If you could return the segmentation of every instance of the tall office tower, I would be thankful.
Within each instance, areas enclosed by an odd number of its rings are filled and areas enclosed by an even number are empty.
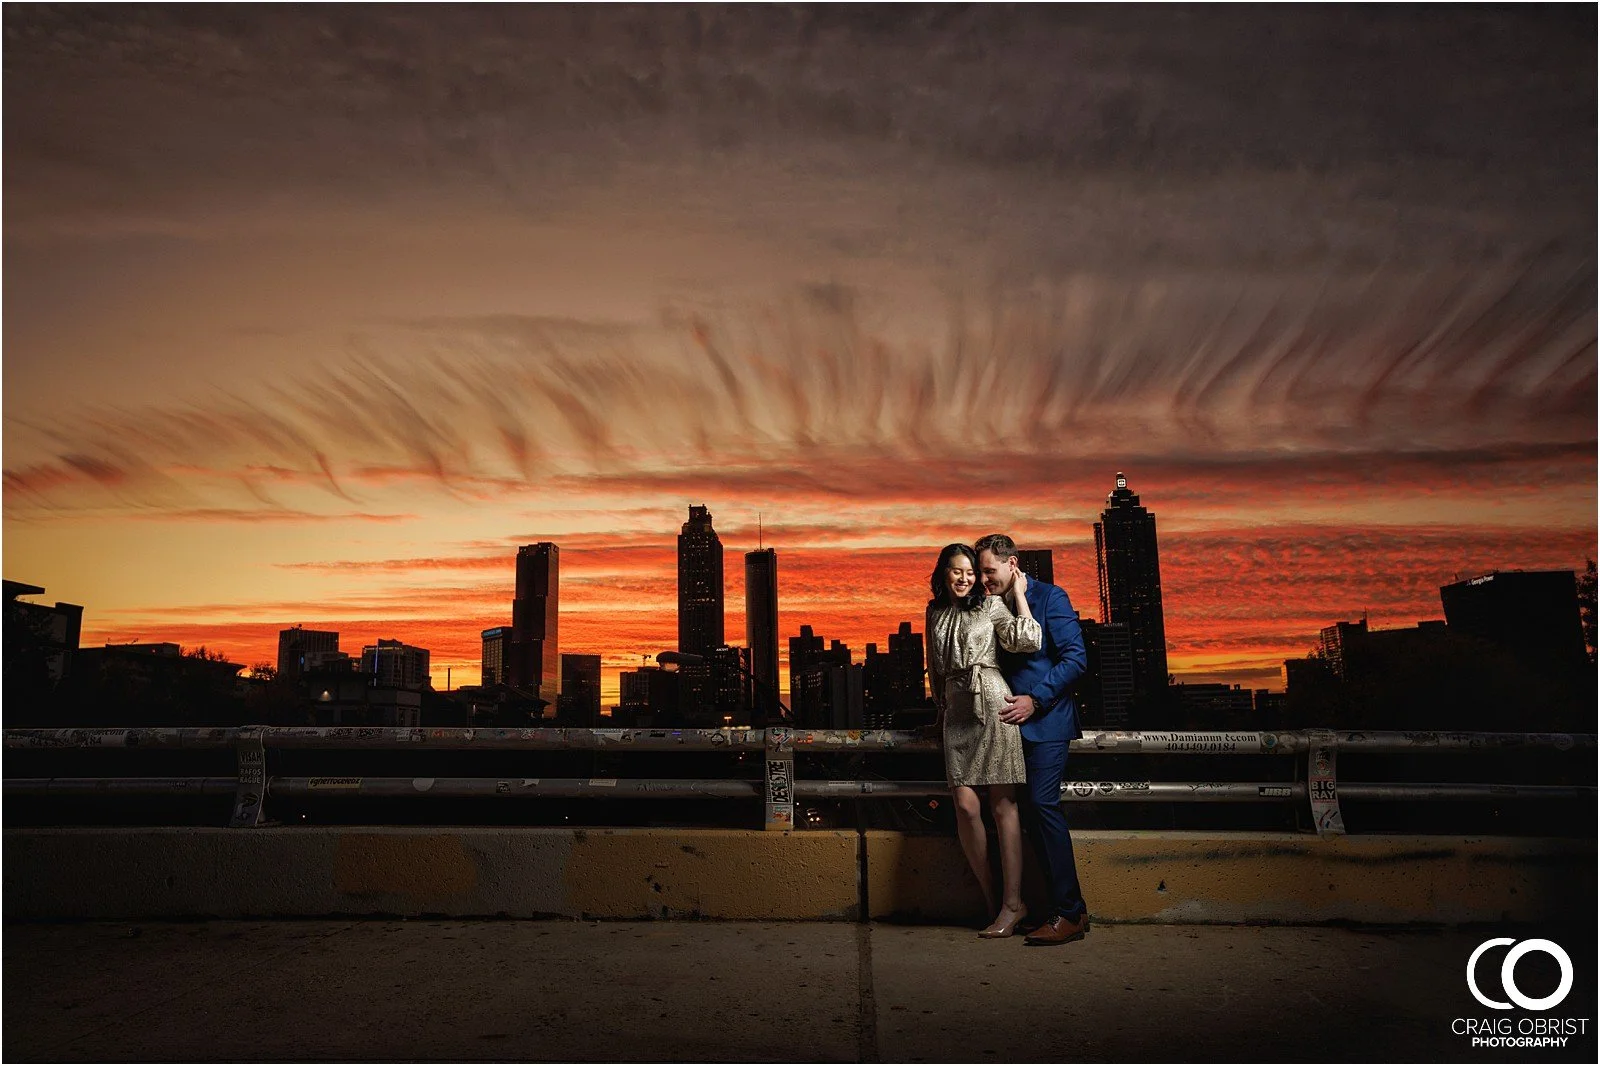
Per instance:
[[[1448,628],[1457,633],[1478,638],[1502,647],[1530,666],[1561,673],[1577,670],[1592,675],[1588,662],[1577,595],[1576,574],[1571,571],[1499,571],[1441,587],[1440,593]]]
[[[601,655],[563,654],[561,658],[562,691],[558,701],[558,720],[564,725],[583,728],[597,728],[600,724],[601,697],[600,692],[601,670]]]
[[[708,656],[712,650],[724,644],[724,581],[722,544],[712,526],[712,517],[705,506],[690,506],[688,520],[682,525],[678,540],[678,651]]]
[[[814,634],[813,628],[809,625],[801,625],[799,635],[789,638],[789,659],[791,682],[796,672],[806,667],[816,657],[824,652],[825,644],[823,638]]]
[[[889,635],[888,642],[890,661],[890,688],[897,712],[926,703],[924,644],[921,634],[913,631],[911,622],[902,621],[896,632]]]
[[[798,636],[790,637],[790,704],[798,727],[858,728],[862,725],[864,672],[861,667],[853,667],[850,648],[835,638],[826,649],[822,637],[815,635],[811,626],[803,625]]]
[[[836,639],[831,642],[831,646],[826,646],[823,638],[815,634],[811,625],[802,625],[798,635],[789,639],[789,656],[791,677],[798,671],[820,665],[851,665],[852,655],[849,647]]]
[[[864,718],[864,727],[870,729],[886,729],[891,727],[894,705],[893,695],[890,688],[890,655],[886,652],[880,652],[876,643],[870,642],[866,646],[863,667],[862,681]]]
[[[901,622],[896,632],[889,634],[887,651],[880,653],[876,644],[868,643],[862,681],[866,728],[894,728],[895,717],[922,708],[927,702],[925,692],[923,642],[920,634],[913,631],[910,622]]]
[[[1129,729],[1130,713],[1134,699],[1134,669],[1127,625],[1114,623],[1106,624],[1085,618],[1079,620],[1086,644],[1087,666],[1084,677],[1076,687],[1080,719],[1084,727],[1117,730]]]
[[[763,549],[745,553],[746,615],[746,638],[752,682],[750,725],[761,729],[769,721],[776,722],[781,715],[778,705],[778,593],[776,552],[772,549]]]
[[[864,666],[846,663],[828,662],[811,666],[792,679],[792,706],[797,727],[816,729],[859,729],[866,726],[864,700]]]
[[[699,718],[685,721],[686,725],[708,728],[750,724],[749,677],[750,649],[728,646],[713,649],[708,659],[709,675],[708,697],[705,705],[700,709]]]
[[[1028,577],[1046,584],[1053,584],[1053,553],[1051,549],[1018,549],[1018,566]]]
[[[339,634],[334,631],[307,630],[299,625],[279,632],[277,667],[278,678],[285,680],[297,680],[306,673],[318,669],[326,659],[339,656]]]
[[[430,652],[426,649],[409,645],[397,640],[380,639],[376,645],[363,646],[362,655],[362,671],[370,684],[379,687],[416,688],[430,685]]]
[[[495,627],[482,631],[481,685],[488,686],[507,683],[505,670],[507,643],[511,631],[509,627]]]
[[[1365,653],[1369,650],[1367,620],[1356,622],[1339,622],[1320,630],[1319,639],[1321,653],[1331,675],[1341,680],[1350,680],[1361,675],[1365,666]]]
[[[711,514],[705,506],[690,506],[688,520],[682,525],[678,539],[678,651],[709,657],[716,648],[724,646],[724,580],[722,544],[713,527]],[[680,711],[685,720],[699,721],[712,715],[711,671],[708,663],[681,667],[678,672]]]
[[[1133,661],[1136,704],[1151,710],[1165,702],[1168,670],[1155,515],[1140,505],[1139,497],[1128,489],[1126,475],[1119,472],[1100,520],[1094,526],[1102,622],[1127,625]]]
[[[645,667],[638,671],[620,671],[619,676],[619,701],[614,710],[614,722],[630,727],[649,726],[649,687],[648,676],[641,671],[654,668],[657,672],[665,672],[659,667],[651,668]]]
[[[551,707],[556,706],[560,690],[560,665],[558,632],[559,550],[552,542],[519,546],[516,565],[516,583],[511,636],[506,649],[505,680],[511,686],[533,690]]]

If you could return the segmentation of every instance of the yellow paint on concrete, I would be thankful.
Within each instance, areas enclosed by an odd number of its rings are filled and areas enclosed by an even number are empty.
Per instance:
[[[1350,921],[1399,922],[1535,921],[1559,917],[1595,894],[1595,842],[1578,840],[1401,836],[1308,837],[1290,834],[1141,832],[1081,832],[1074,835],[1081,884],[1092,913],[1106,919],[1133,921]],[[956,840],[940,837],[906,837],[896,833],[868,832],[869,904],[872,916],[968,921],[978,918],[983,903]],[[1024,883],[1030,906],[1042,904],[1035,872]]]
[[[713,917],[723,919],[852,919],[858,915],[858,838],[854,832],[777,832],[734,830],[662,830],[605,829],[576,831],[563,878],[572,908],[595,917]]]
[[[855,833],[669,829],[453,829],[285,827],[253,830],[11,828],[4,831],[7,916],[21,919],[401,913],[460,915],[586,915],[611,918],[852,919],[858,910],[858,839]],[[1074,833],[1084,889],[1093,914],[1105,920],[1170,922],[1535,922],[1591,913],[1597,893],[1595,840],[1402,836],[1315,837],[1286,834],[1099,831]],[[983,920],[981,899],[954,837],[867,833],[868,902],[871,916],[973,923]],[[1024,894],[1036,910],[1042,906],[1038,882],[1025,879]]]
[[[451,834],[361,833],[341,833],[335,838],[333,871],[336,890],[346,895],[360,897],[390,895],[419,900],[444,900],[469,894],[478,884],[477,866],[458,835]]]

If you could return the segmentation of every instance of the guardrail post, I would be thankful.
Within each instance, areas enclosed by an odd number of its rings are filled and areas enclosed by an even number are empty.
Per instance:
[[[229,823],[230,827],[252,827],[260,824],[265,793],[265,754],[262,729],[258,727],[245,727],[239,731],[235,747],[237,758],[237,785],[234,809]]]
[[[788,830],[794,828],[794,763],[791,728],[768,726],[765,731],[765,807],[764,830]]]
[[[1339,803],[1336,770],[1337,738],[1330,730],[1308,730],[1308,782],[1307,789],[1315,828],[1319,836],[1346,834]]]

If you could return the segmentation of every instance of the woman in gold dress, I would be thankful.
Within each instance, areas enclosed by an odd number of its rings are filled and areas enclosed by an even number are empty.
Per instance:
[[[1015,786],[1027,780],[1019,727],[1001,722],[997,717],[1011,693],[997,665],[997,648],[1024,653],[1039,649],[1043,633],[1021,593],[1010,595],[1011,609],[998,597],[986,595],[978,578],[976,552],[960,543],[945,546],[930,579],[931,593],[925,624],[929,678],[942,729],[946,773],[956,807],[959,840],[995,920],[978,935],[988,938],[1009,937],[1024,914],[1021,898],[1022,841]],[[1003,896],[997,913],[979,790],[987,787],[994,817],[1001,860]]]

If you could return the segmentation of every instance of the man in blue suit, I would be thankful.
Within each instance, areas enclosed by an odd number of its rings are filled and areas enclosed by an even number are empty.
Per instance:
[[[1028,578],[1018,567],[1017,548],[1011,537],[993,533],[976,542],[980,572],[988,594],[1004,597],[1015,582],[1021,582],[1030,610],[1043,629],[1042,648],[1031,654],[999,652],[999,666],[1014,695],[999,718],[1020,726],[1025,756],[1028,801],[1024,806],[1025,822],[1048,886],[1053,913],[1045,923],[1025,938],[1026,945],[1055,945],[1082,939],[1090,924],[1078,879],[1069,828],[1061,808],[1060,792],[1070,741],[1082,735],[1070,689],[1087,669],[1086,648],[1078,618],[1064,589]]]

